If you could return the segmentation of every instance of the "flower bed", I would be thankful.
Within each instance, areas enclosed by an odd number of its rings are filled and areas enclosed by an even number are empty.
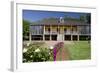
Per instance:
[[[63,42],[61,42],[57,43],[54,47],[53,52],[53,58],[55,62],[56,60],[56,56],[58,51],[62,48],[63,48],[64,44]]]

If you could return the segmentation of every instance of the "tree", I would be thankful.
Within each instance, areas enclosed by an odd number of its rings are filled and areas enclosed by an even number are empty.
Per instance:
[[[85,23],[85,16],[81,15],[80,17],[80,21],[84,21]]]
[[[68,16],[64,16],[64,20],[67,20],[69,17]]]
[[[87,23],[90,24],[91,24],[91,14],[89,12],[86,16]]]
[[[80,21],[83,21],[89,24],[91,24],[91,15],[92,14],[88,13],[84,15],[81,15],[80,17]]]
[[[76,21],[80,21],[80,19],[78,18],[68,16],[64,16],[64,20],[67,20],[65,21],[69,20]]]
[[[23,40],[28,40],[29,38],[29,28],[30,22],[26,20],[23,20]]]

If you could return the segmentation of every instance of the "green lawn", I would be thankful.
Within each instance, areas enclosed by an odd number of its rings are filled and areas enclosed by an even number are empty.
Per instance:
[[[69,44],[65,43],[65,48],[68,49],[70,56],[70,60],[80,60],[91,59],[91,50],[90,43],[87,41],[76,41],[72,42],[72,44]]]

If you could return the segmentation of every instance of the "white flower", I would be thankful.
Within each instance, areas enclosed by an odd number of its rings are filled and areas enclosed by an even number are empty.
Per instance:
[[[51,54],[50,52],[49,55]]]
[[[24,53],[27,52],[27,48],[24,48],[23,51]]]
[[[29,56],[32,58],[33,56],[34,55]]]
[[[50,46],[51,51],[53,48],[53,46]]]
[[[31,45],[29,44],[31,43],[27,43],[27,46]]]
[[[40,52],[40,49],[39,48],[34,51],[36,52]]]

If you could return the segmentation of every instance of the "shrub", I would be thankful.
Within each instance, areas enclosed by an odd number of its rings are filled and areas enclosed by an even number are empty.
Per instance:
[[[49,48],[44,48],[39,45],[35,44],[36,45],[32,44],[34,45],[30,44],[31,45],[27,47],[27,51],[25,52],[23,52],[23,62],[37,62],[48,61],[53,59],[51,54]],[[25,49],[25,48],[24,47],[24,49]]]

